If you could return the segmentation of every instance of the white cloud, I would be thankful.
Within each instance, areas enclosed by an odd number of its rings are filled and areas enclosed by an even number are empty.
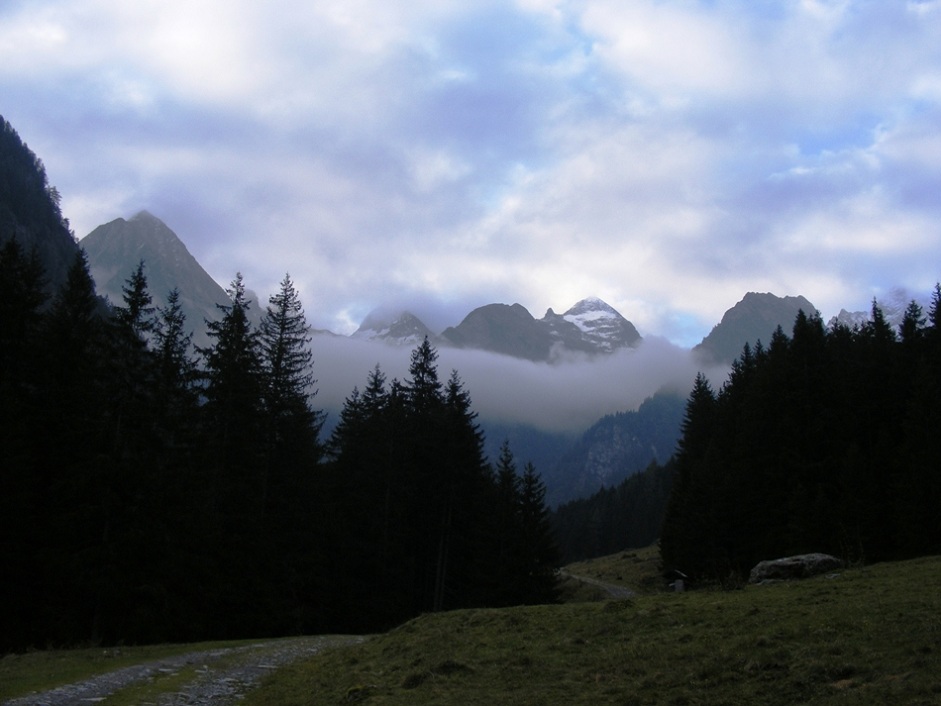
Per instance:
[[[421,302],[455,324],[472,305],[518,301],[537,314],[595,294],[617,307],[647,335],[660,333],[694,344],[746,290],[806,295],[828,315],[849,304],[840,298],[898,284],[917,290],[941,258],[938,112],[941,101],[941,31],[936,2],[876,3],[819,0],[790,3],[518,0],[515,4],[351,1],[345,3],[149,0],[139,2],[36,0],[0,7],[0,88],[5,116],[42,158],[79,236],[103,222],[147,208],[171,224],[212,274],[225,284],[240,269],[258,291],[273,291],[286,269],[310,297],[309,314],[316,325],[348,331],[371,309],[389,300]]]

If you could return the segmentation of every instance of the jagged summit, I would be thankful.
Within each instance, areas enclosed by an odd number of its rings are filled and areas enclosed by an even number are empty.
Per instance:
[[[446,342],[457,347],[481,349],[536,361],[550,361],[563,357],[565,353],[608,354],[618,349],[636,346],[642,339],[634,326],[614,309],[600,299],[593,297],[580,301],[562,315],[556,314],[550,307],[542,319],[535,319],[523,305],[490,304],[474,310],[456,327],[449,328],[441,336]]]
[[[635,347],[641,341],[641,337],[634,326],[615,309],[598,297],[589,297],[578,302],[562,315],[555,314],[551,307],[542,320],[551,328],[553,336],[560,340],[566,349],[591,353],[611,353],[618,349]]]
[[[162,221],[144,209],[129,219],[119,218],[97,227],[80,241],[87,254],[90,270],[100,294],[105,295],[116,305],[122,301],[122,287],[139,262],[143,260],[150,293],[156,306],[165,306],[167,294],[174,288],[179,289],[181,306],[187,318],[187,324],[194,333],[194,343],[206,346],[205,319],[214,320],[220,316],[216,304],[229,304],[229,298],[225,291],[199,264],[173,230]]]
[[[409,311],[390,311],[377,308],[366,317],[352,337],[369,340],[377,340],[398,345],[416,345],[422,342],[424,338],[435,339],[434,335],[420,319]]]
[[[771,293],[748,292],[740,302],[725,312],[721,320],[694,350],[703,362],[714,364],[730,364],[739,357],[746,343],[753,346],[759,341],[766,345],[778,325],[789,335],[799,310],[808,315],[816,312],[814,305],[802,296],[791,296],[779,297]]]
[[[894,288],[876,301],[886,321],[897,332],[904,319],[906,310],[910,302],[915,301],[926,311],[930,305],[926,299],[914,296],[904,288]],[[858,311],[850,312],[844,308],[827,323],[831,327],[838,324],[844,325],[851,329],[855,327],[860,328],[872,320],[872,313],[871,308],[866,311]]]

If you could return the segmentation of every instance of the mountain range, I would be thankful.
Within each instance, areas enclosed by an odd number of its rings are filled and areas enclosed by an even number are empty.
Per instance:
[[[633,324],[603,300],[589,296],[559,315],[550,309],[538,320],[521,304],[488,303],[469,312],[460,323],[437,334],[411,312],[378,309],[367,316],[351,338],[397,347],[413,347],[427,337],[437,346],[485,351],[521,360],[548,363],[605,358],[619,351],[634,351],[644,340]],[[510,438],[520,461],[535,461],[546,480],[550,503],[558,504],[613,485],[648,466],[652,460],[666,461],[676,444],[684,405],[683,396],[655,395],[634,411],[605,416],[579,437],[569,433],[544,432],[521,425],[505,425],[489,419],[480,420],[490,447]],[[122,300],[122,286],[142,259],[155,305],[165,304],[167,292],[177,287],[197,344],[206,345],[204,322],[220,316],[218,305],[229,302],[227,294],[196,261],[176,234],[159,219],[144,210],[127,220],[119,218],[98,227],[82,240],[99,293],[118,303]],[[706,365],[725,365],[737,357],[746,341],[767,340],[779,324],[789,331],[798,310],[814,311],[813,305],[804,298],[748,293],[694,350]],[[495,458],[495,448],[487,451]]]
[[[435,345],[481,350],[532,361],[553,362],[575,355],[598,356],[635,348],[644,340],[633,324],[603,300],[589,296],[559,315],[550,308],[539,320],[520,304],[491,303],[472,310],[460,323],[436,334],[411,312],[375,310],[367,316],[352,337],[394,345],[414,346],[427,336]],[[182,306],[199,345],[205,345],[204,320],[215,320],[219,315],[218,306],[229,302],[225,290],[202,268],[177,235],[158,218],[144,210],[129,219],[119,218],[96,228],[81,241],[99,292],[117,304],[122,299],[122,286],[142,260],[155,304],[163,305],[171,288],[179,288]],[[777,297],[772,294],[748,293],[694,350],[709,364],[728,364],[737,357],[746,341],[767,340],[778,324],[789,330],[798,310],[815,311],[813,305],[803,297]],[[263,307],[255,306],[255,315],[260,315]]]
[[[563,314],[558,315],[550,308],[542,319],[535,319],[523,305],[490,304],[476,309],[469,313],[458,326],[447,328],[441,335],[443,342],[456,347],[480,349],[534,361],[550,361],[557,360],[567,354],[580,353],[591,355],[608,354],[620,349],[636,347],[642,340],[635,327],[618,312],[602,300],[593,297],[581,300]]]
[[[426,337],[436,346],[485,351],[516,359],[544,363],[606,358],[619,351],[634,351],[644,341],[634,325],[603,300],[589,296],[559,315],[550,309],[539,320],[520,304],[491,303],[472,310],[460,323],[437,334],[411,312],[378,309],[367,316],[352,337],[394,347],[414,347]],[[591,494],[603,487],[612,487],[655,460],[663,462],[672,454],[679,436],[684,404],[683,395],[658,394],[644,402],[637,410],[604,416],[581,435],[540,431],[522,424],[508,425],[482,418],[490,457],[496,457],[496,445],[508,438],[520,462],[535,461],[546,482],[548,501],[554,505]],[[197,345],[206,346],[205,322],[220,317],[219,306],[229,303],[228,295],[197,262],[177,235],[158,218],[144,210],[129,219],[119,218],[96,228],[81,241],[100,294],[117,303],[122,301],[124,283],[142,260],[154,304],[163,306],[170,289],[177,288]],[[745,343],[767,342],[778,325],[789,333],[799,310],[812,314],[816,308],[805,297],[748,292],[691,352],[703,367],[727,366],[740,355]],[[264,309],[255,305],[253,313],[258,318]],[[330,332],[312,331],[316,335],[326,335]]]

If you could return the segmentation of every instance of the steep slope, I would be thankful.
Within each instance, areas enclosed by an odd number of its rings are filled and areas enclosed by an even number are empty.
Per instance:
[[[637,410],[605,416],[588,429],[556,465],[543,475],[547,488],[547,500],[551,506],[591,495],[603,487],[613,487],[631,475],[644,470],[653,460],[663,464],[672,456],[680,435],[680,428],[685,409],[685,400],[675,394],[659,393],[641,403]]]
[[[168,293],[175,287],[179,289],[181,305],[196,344],[203,346],[209,342],[205,334],[205,320],[217,320],[219,316],[218,304],[226,305],[230,301],[224,289],[206,273],[176,234],[160,220],[145,210],[128,220],[119,218],[96,228],[80,241],[88,256],[90,268],[100,294],[107,295],[113,304],[121,304],[123,297],[122,288],[140,261],[144,261],[149,290],[156,306],[165,306]]]
[[[36,252],[43,267],[49,293],[54,294],[65,280],[68,269],[73,263],[78,252],[78,247],[70,231],[68,221],[60,214],[58,190],[48,184],[46,173],[42,162],[21,139],[11,124],[0,115],[0,244],[15,237],[25,253]]]
[[[725,313],[722,319],[693,351],[707,364],[719,363],[730,364],[739,357],[746,343],[752,346],[760,340],[763,344],[767,344],[778,325],[789,335],[799,311],[803,310],[808,316],[816,312],[814,305],[802,296],[777,297],[773,294],[748,292],[743,299]]]

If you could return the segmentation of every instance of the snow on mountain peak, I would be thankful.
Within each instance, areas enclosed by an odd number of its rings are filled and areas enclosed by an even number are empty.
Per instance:
[[[578,302],[560,316],[549,309],[543,320],[551,325],[555,336],[565,341],[566,347],[572,350],[583,350],[587,352],[599,352],[610,353],[619,348],[635,346],[640,341],[640,337],[633,325],[611,306],[598,297],[589,297]]]
[[[606,322],[615,321],[623,319],[619,313],[601,299],[591,297],[580,301],[563,314],[562,318],[576,325],[583,333],[590,334],[602,333],[597,329]]]
[[[359,328],[353,335],[354,339],[379,340],[398,345],[415,345],[422,342],[425,337],[433,337],[429,329],[414,315],[407,311],[390,311],[375,310],[368,315]]]

